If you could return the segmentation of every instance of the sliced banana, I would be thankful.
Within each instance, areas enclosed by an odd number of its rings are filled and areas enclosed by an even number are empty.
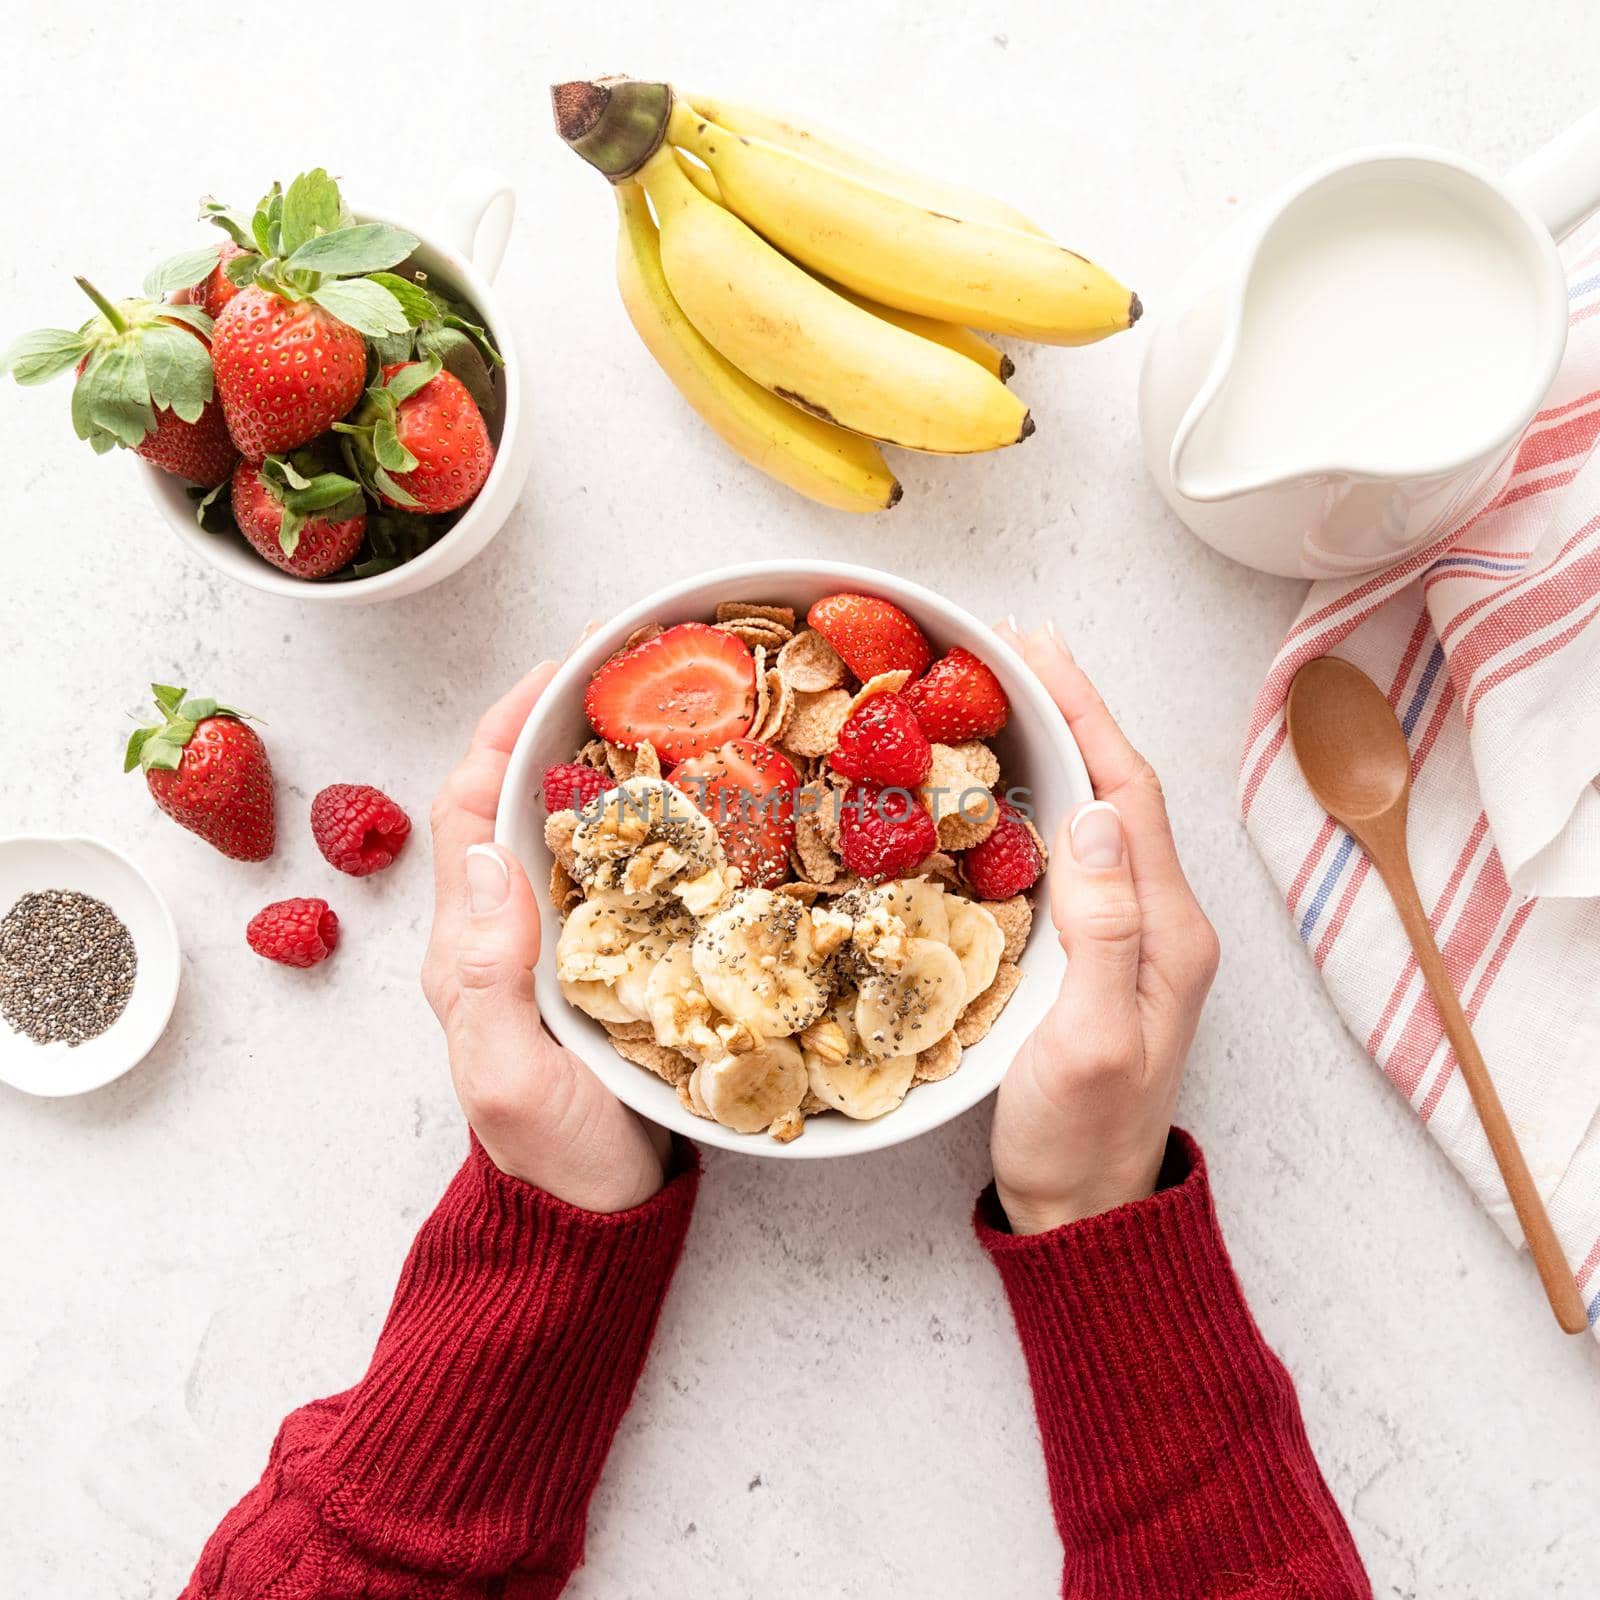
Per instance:
[[[960,959],[949,946],[929,939],[914,938],[907,941],[905,962],[898,971],[870,975],[861,982],[853,1017],[865,1052],[875,1058],[910,1056],[929,1047],[953,1027],[966,1002],[966,983]]]
[[[680,1050],[700,1061],[723,1052],[723,1044],[715,1029],[716,1014],[694,969],[691,938],[685,937],[674,942],[650,972],[645,997],[647,1015],[659,1044]]]
[[[747,1053],[722,1056],[701,1064],[690,1077],[690,1099],[703,1105],[712,1118],[740,1133],[756,1133],[800,1106],[807,1087],[807,1070],[801,1049],[790,1038],[776,1038]]]
[[[651,908],[677,893],[697,916],[721,899],[729,886],[727,862],[712,820],[697,808],[690,797],[659,778],[634,776],[606,793],[581,819],[572,840],[576,861],[575,876],[589,890],[598,891],[635,908]]]
[[[856,1120],[871,1120],[893,1110],[904,1098],[913,1081],[917,1059],[915,1053],[878,1059],[867,1052],[855,1023],[857,1000],[849,995],[835,1004],[829,1018],[808,1029],[803,1041],[807,1081],[811,1093],[828,1106]]]
[[[873,892],[889,912],[900,918],[910,936],[930,939],[942,943],[949,942],[950,927],[946,904],[947,898],[942,884],[922,878],[889,881]]]
[[[694,937],[692,951],[693,966],[706,995],[715,1009],[762,1041],[797,1033],[822,1013],[831,988],[828,963],[816,950],[809,910],[792,897],[761,888],[735,892],[728,905],[705,920]]]
[[[948,920],[947,943],[959,959],[966,985],[964,1003],[972,1001],[993,983],[1005,946],[1005,936],[994,916],[984,906],[952,894],[948,899]]]
[[[651,971],[675,941],[687,938],[693,925],[684,914],[646,913],[603,894],[576,907],[562,928],[556,951],[556,975],[569,1001],[600,1021],[644,1020],[648,1015],[646,992]]]

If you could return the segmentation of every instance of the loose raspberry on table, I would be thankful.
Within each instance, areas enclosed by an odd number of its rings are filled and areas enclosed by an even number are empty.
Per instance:
[[[338,918],[321,898],[294,898],[271,904],[256,914],[247,925],[246,936],[251,949],[266,959],[299,968],[308,968],[323,961],[337,945],[339,933]]]
[[[342,872],[361,878],[390,866],[401,851],[411,831],[411,821],[399,805],[375,787],[337,783],[321,790],[312,801],[310,816],[312,831],[318,848],[329,863]]]

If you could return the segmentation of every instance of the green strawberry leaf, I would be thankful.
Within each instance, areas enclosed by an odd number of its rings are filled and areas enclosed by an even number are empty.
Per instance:
[[[290,490],[284,497],[285,507],[310,516],[361,497],[361,485],[340,473],[328,472],[319,475],[302,488]],[[350,515],[357,514],[353,508]]]
[[[212,245],[181,253],[168,259],[150,271],[144,280],[143,291],[150,300],[160,299],[172,291],[189,288],[201,282],[214,271],[219,259],[220,246]]]
[[[204,344],[183,329],[169,326],[156,326],[143,331],[142,346],[150,400],[157,406],[170,409],[185,422],[195,423],[212,398],[214,387],[212,362]]]
[[[419,241],[415,236],[386,223],[366,223],[312,237],[287,254],[286,265],[291,272],[309,271],[332,275],[357,275],[392,267],[405,259],[418,247]]]
[[[47,381],[74,365],[90,348],[90,340],[81,332],[56,329],[41,329],[20,336],[0,356],[0,376],[8,371],[19,385],[36,385]]]
[[[204,310],[197,306],[168,304],[161,307],[161,319],[168,322],[180,322],[194,329],[209,340],[214,328],[214,321]]]
[[[310,298],[357,331],[370,337],[404,332],[409,325],[399,303],[390,291],[367,279],[326,281],[310,292]],[[335,239],[339,235],[323,236]]]
[[[485,328],[454,313],[448,311],[441,320],[445,328],[463,333],[469,337],[487,361],[496,367],[504,367],[504,360],[490,338]]]
[[[393,404],[397,405],[416,394],[437,376],[442,369],[442,362],[435,356],[425,360],[405,365],[382,385],[383,392]]]
[[[444,369],[452,373],[466,388],[481,412],[488,416],[495,408],[495,397],[492,375],[476,343],[465,333],[449,326],[435,325],[420,331],[416,339],[418,357],[428,356],[440,361]]]
[[[74,392],[82,392],[90,425],[112,435],[119,442],[131,448],[141,443],[156,425],[141,345],[138,340],[122,340],[103,346],[91,360]]]
[[[163,730],[155,737],[151,737],[144,742],[139,753],[139,765],[147,772],[152,769],[176,770],[181,763],[184,751],[183,745],[171,742]]]
[[[151,687],[152,694],[159,708],[169,715],[176,712],[186,694],[185,688],[153,683]]]
[[[222,498],[231,485],[231,475],[210,490],[203,490],[198,486],[190,486],[188,493],[195,503],[196,522],[201,529],[208,532],[222,532],[234,527],[228,502]]]
[[[389,416],[380,416],[373,427],[373,451],[379,466],[391,473],[404,473],[413,470],[418,464],[415,457],[400,440],[395,423]]]
[[[259,203],[251,223],[254,246],[262,256],[271,257],[280,255],[282,196],[280,185],[275,181],[268,193]]]
[[[299,489],[307,487],[311,480],[301,471],[292,458],[280,455],[269,455],[264,461],[261,468],[262,474],[273,488],[292,488]]]
[[[145,743],[159,730],[148,726],[135,729],[130,735],[125,751],[123,771],[126,773],[132,771],[139,763],[140,753]]]
[[[213,698],[185,699],[178,709],[177,717],[195,725],[218,712],[218,702]]]
[[[224,274],[234,285],[241,288],[247,287],[255,282],[264,258],[257,254],[252,253],[233,257],[224,266]]]
[[[258,248],[252,230],[250,221],[211,196],[204,196],[200,203],[199,219],[210,221],[227,233],[234,243],[243,250],[254,251]]]
[[[413,360],[415,341],[413,331],[409,329],[402,333],[388,334],[376,339],[368,338],[368,349],[373,359],[369,364],[368,386],[380,382],[383,367]]]
[[[70,414],[75,432],[80,439],[88,442],[97,454],[104,454],[116,447],[118,442],[115,437],[95,422],[90,413],[89,394],[81,381],[73,387],[71,399]]]
[[[281,231],[281,253],[290,257],[304,245],[320,235],[332,233],[339,227],[341,205],[338,185],[321,167],[296,176],[283,197]]]
[[[443,315],[443,307],[431,292],[420,284],[397,274],[386,272],[372,272],[371,279],[393,293],[405,312],[411,326],[415,327]]]
[[[280,522],[279,537],[280,547],[287,556],[291,558],[297,553],[301,533],[308,519],[305,514],[286,505]]]
[[[372,474],[375,483],[382,494],[399,505],[407,507],[420,507],[421,503],[399,484],[381,464],[374,464]]]

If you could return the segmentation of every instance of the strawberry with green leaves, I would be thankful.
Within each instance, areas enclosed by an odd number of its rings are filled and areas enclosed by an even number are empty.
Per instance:
[[[275,812],[271,763],[261,739],[243,720],[244,714],[212,699],[187,697],[184,689],[155,683],[152,687],[162,722],[135,730],[128,743],[123,770],[141,769],[154,802],[169,816],[231,858],[248,861],[265,860],[275,847]]]
[[[313,450],[302,450],[291,457],[271,456],[258,465],[241,460],[234,470],[231,487],[231,505],[235,521],[249,543],[271,564],[295,576],[308,579],[323,578],[349,565],[361,547],[365,536],[367,504],[359,482],[327,467]]]
[[[402,263],[418,246],[416,237],[388,223],[357,223],[344,206],[336,183],[320,168],[299,176],[283,191],[275,184],[252,218],[248,233],[256,251],[234,257],[222,270],[241,289],[223,307],[212,338],[216,381],[230,430],[243,456],[254,463],[297,448],[327,431],[359,401],[368,371],[365,339],[404,334],[414,323],[392,290],[372,276]],[[167,288],[185,287],[171,279],[185,275],[170,263]],[[218,207],[240,234],[244,224]],[[196,273],[202,264],[197,254],[185,270]],[[221,264],[215,257],[193,283]]]
[[[82,277],[76,281],[97,308],[97,314],[76,330],[44,329],[20,336],[0,357],[0,369],[25,387],[45,383],[70,368],[77,368],[70,411],[76,433],[99,454],[116,447],[129,448],[154,466],[206,488],[225,481],[237,457],[214,388],[213,366],[208,343],[214,325],[198,307],[165,305],[155,296],[110,302]]]
[[[369,390],[355,422],[336,425],[349,441],[349,460],[372,491],[389,505],[433,515],[458,510],[475,498],[489,475],[496,455],[482,414],[465,384],[435,358],[386,366]]]

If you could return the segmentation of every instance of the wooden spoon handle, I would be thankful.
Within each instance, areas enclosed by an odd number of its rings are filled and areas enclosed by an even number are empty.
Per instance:
[[[1584,1302],[1450,978],[1406,860],[1385,852],[1389,859],[1379,862],[1380,872],[1389,889],[1424,978],[1433,997],[1486,1136],[1501,1173],[1551,1307],[1561,1328],[1570,1335],[1587,1331],[1588,1323]]]

